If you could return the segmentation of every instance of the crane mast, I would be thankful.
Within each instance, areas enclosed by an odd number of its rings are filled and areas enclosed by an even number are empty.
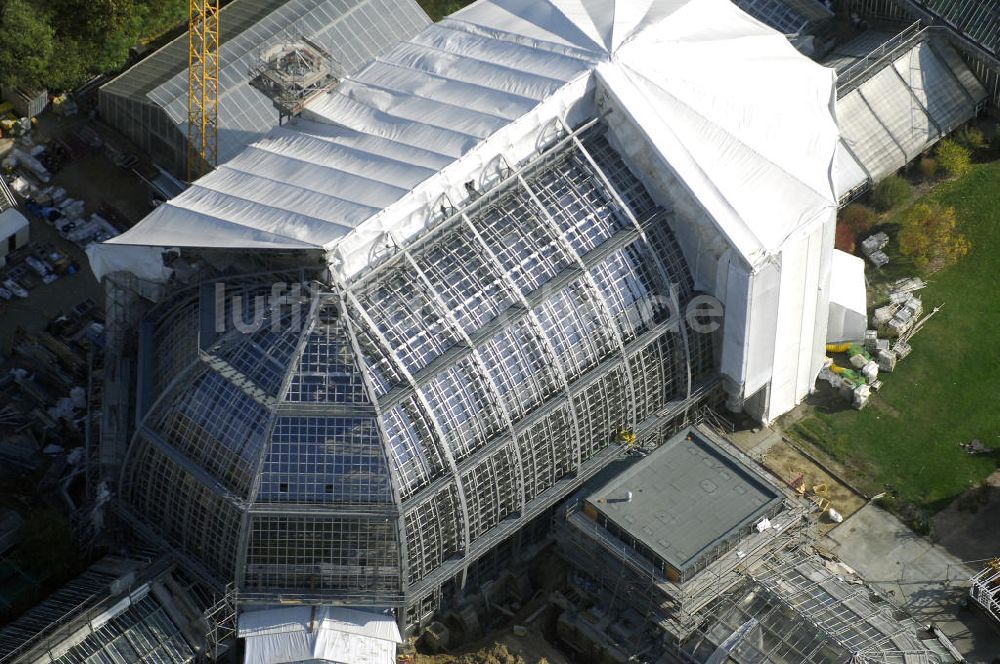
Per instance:
[[[189,0],[189,14],[188,123],[187,180],[192,182],[216,166],[218,154],[219,9],[220,0]]]

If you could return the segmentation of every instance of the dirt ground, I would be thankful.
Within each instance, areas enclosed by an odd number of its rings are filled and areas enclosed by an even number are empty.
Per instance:
[[[789,443],[779,426],[738,431],[729,437],[736,446],[756,461],[787,485],[791,485],[800,476],[808,489],[824,483],[827,487],[826,497],[832,505],[845,519],[865,505],[865,500]],[[821,533],[825,533],[837,524],[824,517],[817,524]],[[847,477],[846,471],[825,459],[821,462],[841,477]]]
[[[529,629],[526,636],[518,637],[509,629],[502,632],[492,634],[481,640],[448,654],[431,655],[417,654],[414,664],[545,664],[572,664],[562,653],[553,646],[535,629]]]
[[[92,274],[84,250],[61,236],[54,227],[39,219],[30,219],[30,241],[32,245],[50,243],[82,267],[76,274],[64,276],[51,284],[38,286],[30,290],[28,298],[23,300],[0,301],[0,354],[9,352],[12,338],[18,327],[33,331],[43,330],[48,322],[88,298],[103,306],[103,290]],[[49,184],[64,187],[69,196],[84,201],[88,213],[96,212],[104,205],[113,206],[129,223],[135,223],[151,209],[149,192],[145,184],[131,171],[118,167],[99,148],[69,160],[61,170],[53,176]],[[70,136],[89,121],[82,118],[61,118],[50,112],[39,117],[39,123],[32,132],[37,143],[47,139]],[[117,145],[125,142],[108,129],[96,123],[89,123],[102,137],[109,138]]]
[[[832,507],[842,515],[845,519],[865,505],[865,501],[789,444],[781,440],[770,448],[762,460],[764,466],[787,483],[791,483],[801,475],[808,489],[824,483],[827,487],[827,497]],[[835,523],[824,520],[824,524],[830,528],[835,527]]]

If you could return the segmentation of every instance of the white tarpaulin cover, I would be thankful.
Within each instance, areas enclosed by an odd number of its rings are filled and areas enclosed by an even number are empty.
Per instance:
[[[29,226],[28,220],[15,208],[9,208],[0,213],[0,240],[6,241],[8,237],[24,232]]]
[[[325,250],[335,279],[348,279],[367,267],[378,246],[407,240],[423,230],[445,194],[454,206],[468,198],[467,182],[479,183],[503,161],[514,167],[535,156],[558,121],[573,126],[604,116],[612,144],[659,202],[676,210],[674,230],[694,273],[696,287],[720,298],[727,307],[721,367],[738,399],[771,385],[764,420],[788,410],[811,390],[823,356],[835,211],[838,129],[835,120],[835,75],[797,52],[784,37],[724,0],[480,0],[400,45],[327,94],[311,101],[298,121],[274,131],[158,209],[130,231],[103,244],[100,252],[124,245]],[[111,263],[96,259],[95,274]]]
[[[863,259],[839,250],[834,250],[833,255],[830,296],[829,319],[827,337],[827,342],[832,343],[851,341],[863,341],[867,325],[867,294],[865,276],[865,263]]]
[[[391,615],[330,606],[296,606],[245,612],[239,616],[238,637],[245,639],[245,664],[275,664],[316,660],[332,661],[342,664],[395,664],[396,644],[402,642],[395,620]]]
[[[121,246],[112,251],[103,250],[101,244],[91,243],[85,249],[91,267],[97,277],[119,271],[127,271],[131,272],[141,279],[158,283],[166,282],[173,273],[172,269],[164,266],[162,259],[163,248],[155,246]]]
[[[278,128],[150,215],[129,232],[109,240],[109,244],[275,249],[322,248],[333,251],[352,230],[411,234],[410,217],[445,193],[461,199],[467,179],[499,154],[512,155],[518,164],[535,148],[540,128],[572,107],[594,103],[586,80],[597,70],[607,86],[622,97],[626,113],[642,114],[650,139],[676,152],[677,166],[737,248],[754,263],[828,208],[833,191],[831,173],[837,130],[831,114],[833,74],[798,54],[783,36],[744,14],[727,0],[496,0],[478,2],[400,45],[310,105],[297,124]]]

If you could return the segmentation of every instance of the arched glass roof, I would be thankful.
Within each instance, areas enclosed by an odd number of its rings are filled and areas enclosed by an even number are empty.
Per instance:
[[[654,441],[712,371],[712,341],[690,333],[680,314],[693,295],[689,272],[667,223],[670,212],[654,203],[607,142],[601,125],[564,135],[520,172],[502,168],[498,183],[458,211],[443,203],[440,219],[412,243],[390,249],[351,283],[310,284],[301,308],[267,299],[288,291],[279,274],[225,281],[223,298],[212,283],[178,294],[149,314],[144,326],[153,360],[140,363],[152,388],[124,469],[122,491],[128,509],[221,581],[235,581],[244,600],[289,598],[399,607],[417,600],[567,493],[615,456],[623,429]],[[230,320],[234,312],[253,331],[215,330],[211,314],[218,312]]]

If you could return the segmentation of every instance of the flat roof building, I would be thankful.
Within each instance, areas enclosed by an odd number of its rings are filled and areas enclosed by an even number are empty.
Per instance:
[[[701,425],[682,431],[647,456],[632,461],[594,489],[585,488],[567,504],[555,530],[558,552],[571,566],[566,578],[571,588],[557,627],[563,642],[580,649],[581,659],[625,663],[640,653],[643,660],[663,664],[679,662],[746,664],[907,664],[918,661],[933,664],[954,664],[953,647],[944,635],[932,633],[901,612],[888,612],[884,601],[849,568],[817,556],[804,518],[813,507],[792,494],[713,430]]]
[[[781,510],[784,496],[777,489],[767,484],[718,445],[696,429],[691,429],[672,438],[648,456],[621,473],[587,497],[585,511],[596,516],[598,523],[634,548],[661,569],[667,578],[676,581],[687,579],[711,560],[714,553],[725,549],[727,542],[748,532],[751,527]]]

